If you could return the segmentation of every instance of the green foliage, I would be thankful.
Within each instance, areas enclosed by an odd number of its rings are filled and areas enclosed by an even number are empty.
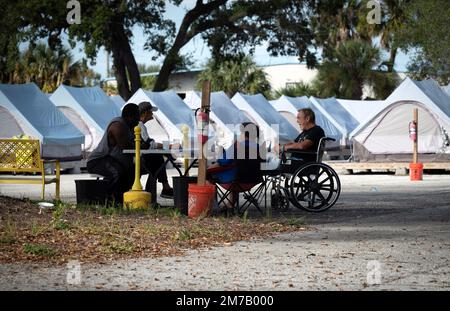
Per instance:
[[[182,228],[177,234],[175,237],[176,240],[185,241],[186,241],[190,240],[194,238],[194,234],[188,229],[186,228]]]
[[[228,1],[226,5],[212,12],[205,21],[218,26],[203,31],[202,36],[212,50],[213,58],[217,60],[246,51],[253,55],[256,46],[268,42],[267,49],[272,56],[296,56],[301,60],[306,60],[309,66],[314,66],[316,59],[311,49],[314,37],[309,21],[313,15],[315,1],[309,0],[292,0],[258,1],[237,0],[239,1]]]
[[[138,64],[139,71],[141,75],[144,74],[148,74],[150,73],[155,75],[147,75],[141,76],[141,78],[142,88],[146,90],[152,90],[156,81],[157,75],[156,73],[160,70],[160,66],[158,65],[152,65]]]
[[[28,244],[28,243],[23,246],[23,250],[25,253],[43,257],[52,257],[56,255],[57,251],[54,249],[46,245],[36,244]]]
[[[397,79],[395,74],[388,75],[375,69],[380,63],[380,51],[369,43],[358,40],[343,42],[334,50],[329,59],[325,60],[319,67],[319,72],[314,82],[314,86],[320,97],[335,97],[351,99],[362,99],[363,91],[363,87],[366,85],[373,87],[376,97],[382,99],[396,87],[397,83]]]
[[[450,2],[446,0],[411,0],[406,9],[407,18],[398,32],[398,43],[401,48],[415,53],[408,67],[411,72],[413,78],[419,79],[432,78],[436,79],[446,85],[450,80],[450,34],[448,27],[450,24]]]
[[[311,5],[314,0],[281,0],[259,1],[238,0],[234,1],[228,0],[215,0],[206,2],[197,1],[194,7],[185,14],[177,34],[170,42],[166,53],[162,48],[165,58],[154,88],[155,91],[162,91],[168,87],[168,76],[176,69],[181,49],[197,35],[201,35],[207,44],[212,50],[213,59],[220,63],[241,53],[253,54],[256,46],[268,42],[268,50],[272,56],[281,55],[297,56],[301,59],[305,59],[310,64],[315,63],[315,57],[309,48],[312,44],[313,37],[308,23],[311,12]]]
[[[306,83],[302,82],[297,82],[299,83],[292,84],[280,89],[276,90],[274,93],[274,97],[277,98],[281,97],[283,95],[291,97],[295,97],[308,96],[306,97],[314,96],[318,97],[318,91],[312,86]]]
[[[270,95],[270,85],[263,70],[257,67],[255,62],[248,56],[244,56],[233,59],[225,60],[220,63],[210,59],[205,70],[200,74],[198,79],[197,88],[200,89],[203,81],[207,80],[211,81],[211,85],[212,91],[224,91],[230,98],[237,92],[242,92],[248,94],[262,93],[268,96]]]
[[[37,84],[39,88],[48,93],[55,91],[62,83],[69,85],[84,86],[91,86],[99,82],[100,75],[88,68],[86,60],[84,59],[75,62],[72,55],[68,49],[64,47],[59,47],[56,51],[41,43],[36,45],[30,44],[27,50],[20,53],[10,79],[8,83],[22,83],[33,82]]]
[[[11,244],[16,242],[17,238],[17,228],[16,224],[9,216],[3,224],[2,222],[0,240],[0,244]]]

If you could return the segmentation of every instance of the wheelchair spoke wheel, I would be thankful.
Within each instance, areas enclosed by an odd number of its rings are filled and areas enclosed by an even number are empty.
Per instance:
[[[272,188],[270,192],[271,203],[271,207],[276,210],[287,210],[289,207],[289,194],[288,187],[289,183],[288,182],[289,180],[282,175],[278,177],[276,178],[278,179],[274,179],[272,184]],[[284,187],[282,186],[284,183]]]
[[[312,212],[321,212],[327,210],[335,204],[340,194],[340,181],[338,176],[334,170],[326,164],[320,163],[310,163],[300,167],[292,176],[290,180],[290,201],[297,207]]]

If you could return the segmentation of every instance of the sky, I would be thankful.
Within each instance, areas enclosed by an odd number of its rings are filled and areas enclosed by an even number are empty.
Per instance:
[[[134,26],[133,30],[132,49],[137,63],[149,65],[162,63],[162,57],[154,61],[151,59],[155,54],[144,49],[145,39],[142,29]],[[181,51],[182,54],[191,54],[195,63],[194,68],[202,68],[211,55],[209,49],[200,36],[195,36]],[[299,62],[297,57],[271,57],[266,50],[266,46],[257,46],[253,57],[257,65],[264,66],[279,64],[294,63]],[[175,22],[178,28],[186,11],[195,6],[195,0],[184,0],[179,8],[169,3],[166,12],[165,16]],[[105,50],[103,48],[99,50],[95,66],[91,66],[95,71],[101,74],[102,78],[107,78],[107,58]],[[395,65],[395,69],[400,72],[406,71],[406,66],[409,60],[408,56],[401,52],[397,56]],[[82,46],[80,43],[74,51],[76,60],[86,56],[82,51]],[[378,44],[375,40],[374,45]],[[109,63],[112,64],[111,58]]]

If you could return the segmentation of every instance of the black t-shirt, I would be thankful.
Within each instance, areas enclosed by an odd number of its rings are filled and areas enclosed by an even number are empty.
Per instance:
[[[305,140],[309,140],[313,142],[313,145],[309,148],[304,150],[307,151],[316,152],[321,138],[325,137],[325,135],[324,130],[319,126],[317,125],[307,130],[302,131],[299,135],[295,140],[295,142],[301,142]],[[293,153],[292,156],[303,159],[304,161],[308,161],[308,162],[317,160],[315,155],[308,155],[297,153],[299,154]]]

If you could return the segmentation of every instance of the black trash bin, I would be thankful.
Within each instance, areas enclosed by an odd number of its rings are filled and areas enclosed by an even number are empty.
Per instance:
[[[180,211],[183,215],[188,215],[188,183],[197,183],[197,176],[175,176],[171,178],[173,178],[174,200],[174,207]]]
[[[102,205],[107,203],[107,193],[106,189],[107,181],[98,179],[96,180],[90,179],[92,180],[75,180],[76,190],[77,204],[102,204]]]

